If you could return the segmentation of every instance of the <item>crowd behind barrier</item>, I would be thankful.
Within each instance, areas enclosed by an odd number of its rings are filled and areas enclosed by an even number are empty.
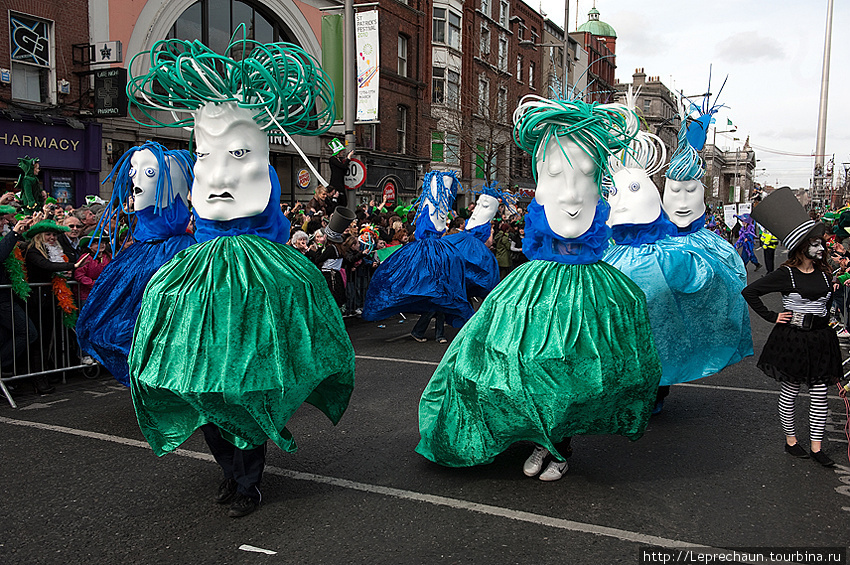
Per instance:
[[[396,247],[413,240],[416,209],[408,206],[387,207],[387,201],[364,203],[355,209],[355,219],[345,231],[341,243],[328,241],[324,231],[335,208],[344,203],[338,191],[319,187],[309,203],[280,204],[292,227],[289,244],[309,258],[323,273],[344,317],[360,316],[369,284],[375,269]],[[69,372],[79,370],[85,377],[94,378],[100,373],[100,366],[78,348],[73,325],[63,322],[67,307],[60,304],[52,282],[37,282],[30,279],[31,295],[26,301],[17,296],[11,284],[0,284],[0,391],[15,408],[14,393],[32,388],[39,394],[52,392],[54,382],[64,382]],[[109,247],[90,238],[102,212],[103,203],[95,202],[77,209],[48,202],[36,220],[49,219],[69,230],[57,235],[66,261],[76,266],[63,274],[78,312],[98,275],[109,262]],[[836,211],[812,212],[813,219],[825,220],[830,247],[829,260],[841,285],[833,304],[834,324],[841,338],[850,338],[850,332],[844,328],[848,297],[845,286],[850,284],[850,236],[844,227],[850,227],[850,205],[849,201],[845,207]],[[522,205],[509,209],[502,203],[492,223],[492,235],[487,244],[497,259],[501,278],[527,260],[522,251],[524,229]],[[734,245],[738,236],[737,225],[730,230],[719,217],[708,216],[707,226]],[[472,204],[457,210],[449,222],[447,234],[460,232],[476,206]],[[0,235],[6,236],[21,216],[0,215]],[[772,255],[771,239],[758,229],[756,246]],[[31,252],[32,242],[24,239],[17,244],[24,258]],[[16,204],[13,194],[0,197],[0,204]],[[131,218],[124,216],[118,229],[124,228]],[[132,244],[132,238],[122,238],[126,246]],[[775,268],[770,260],[766,273]]]

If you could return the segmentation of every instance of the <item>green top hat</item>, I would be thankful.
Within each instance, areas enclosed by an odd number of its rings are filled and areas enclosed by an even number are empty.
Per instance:
[[[338,139],[334,138],[328,144],[331,150],[333,155],[336,155],[343,150],[344,150],[344,146],[342,142]]]
[[[59,202],[53,197],[47,197],[45,201],[46,204],[55,204]]]
[[[47,219],[39,222],[34,225],[26,232],[25,236],[27,239],[31,239],[36,235],[47,232],[57,233],[69,232],[69,227],[58,225],[53,219]]]

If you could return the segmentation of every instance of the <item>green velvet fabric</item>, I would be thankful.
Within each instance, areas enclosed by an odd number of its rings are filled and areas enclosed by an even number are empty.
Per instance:
[[[584,266],[536,260],[523,264],[499,284],[455,338],[422,395],[419,410],[420,442],[415,450],[430,460],[447,466],[458,467],[489,463],[514,442],[528,440],[546,447],[558,459],[563,459],[554,446],[566,437],[584,434],[620,434],[636,440],[644,433],[655,400],[662,369],[650,329],[644,293],[623,274],[602,261]]]
[[[221,429],[223,437],[241,449],[252,449],[271,439],[284,451],[296,451],[295,443],[285,425],[298,407],[305,401],[317,407],[336,425],[346,408],[354,386],[354,352],[339,311],[319,270],[297,250],[251,235],[214,238],[181,251],[154,275],[145,292],[129,358],[132,396],[140,428],[157,455],[174,450],[200,426],[211,422]]]

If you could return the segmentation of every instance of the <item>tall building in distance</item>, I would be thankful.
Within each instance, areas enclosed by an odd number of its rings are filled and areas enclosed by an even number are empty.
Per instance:
[[[600,13],[595,6],[588,12],[588,21],[579,26],[573,35],[588,54],[587,87],[584,100],[605,103],[612,102],[615,97],[616,45],[617,34],[612,26],[600,20]]]

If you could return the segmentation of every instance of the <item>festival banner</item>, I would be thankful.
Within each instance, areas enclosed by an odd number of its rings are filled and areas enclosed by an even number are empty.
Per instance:
[[[343,68],[343,17],[340,13],[333,15],[323,15],[322,20],[322,68],[332,81],[334,88],[334,108],[336,120],[340,122],[343,118],[344,107]]]
[[[728,227],[732,228],[735,224],[737,220],[734,217],[737,211],[735,204],[727,204],[723,206],[724,216],[724,222]]]
[[[357,58],[357,104],[356,121],[378,121],[379,57],[378,10],[357,13],[355,17],[355,31]]]

